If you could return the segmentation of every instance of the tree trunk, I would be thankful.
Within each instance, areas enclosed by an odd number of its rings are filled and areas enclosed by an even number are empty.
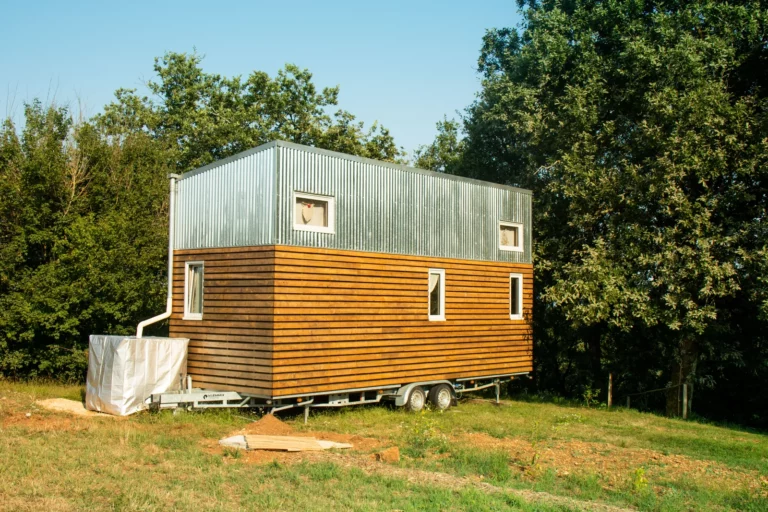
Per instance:
[[[673,362],[670,368],[670,379],[669,386],[671,387],[666,394],[666,415],[670,417],[682,416],[682,384],[690,384],[695,373],[698,356],[698,351],[695,339],[691,337],[686,337],[681,341],[679,349],[679,354]]]
[[[587,331],[587,337],[586,335],[588,355],[591,373],[591,383],[593,387],[598,390],[603,390],[607,392],[607,388],[604,381],[604,376],[602,369],[602,341],[600,332],[594,328]]]

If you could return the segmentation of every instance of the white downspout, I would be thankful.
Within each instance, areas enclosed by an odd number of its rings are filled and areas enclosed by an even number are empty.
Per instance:
[[[143,330],[146,326],[160,321],[169,318],[172,313],[173,266],[174,229],[176,184],[180,176],[177,174],[169,174],[170,184],[169,217],[168,265],[168,274],[167,303],[166,310],[164,313],[138,323],[136,337],[141,338],[143,334]]]

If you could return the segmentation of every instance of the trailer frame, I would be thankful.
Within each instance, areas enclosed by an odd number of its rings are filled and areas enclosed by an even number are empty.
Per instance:
[[[334,391],[272,398],[232,391],[222,391],[192,387],[191,375],[179,380],[186,383],[186,388],[177,391],[153,394],[145,400],[151,410],[171,409],[176,410],[201,410],[217,408],[252,408],[269,409],[271,413],[297,408],[304,408],[304,421],[307,422],[310,408],[335,408],[355,405],[374,404],[389,400],[399,407],[406,405],[414,389],[419,388],[424,392],[435,386],[444,384],[449,385],[454,403],[465,393],[495,387],[496,403],[500,403],[500,387],[503,380],[509,381],[525,376],[531,376],[528,371],[506,374],[456,379],[445,379],[377,387],[356,388]]]

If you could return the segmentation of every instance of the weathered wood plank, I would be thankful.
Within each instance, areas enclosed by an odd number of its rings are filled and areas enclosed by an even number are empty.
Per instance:
[[[275,397],[299,394],[325,392],[352,388],[359,379],[355,376],[348,380],[328,380],[321,384],[306,383],[294,380],[294,385],[287,385],[276,387],[273,392]],[[450,379],[460,378],[464,377],[466,372],[461,371],[452,373],[436,371],[432,373],[408,374],[405,381],[403,375],[391,377],[372,376],[365,381],[370,387],[394,385],[400,385],[415,381]],[[532,371],[532,364],[515,366],[504,366],[486,371],[478,371],[473,373],[472,377],[479,378],[502,374]]]
[[[350,335],[341,340],[339,336],[310,336],[296,337],[277,343],[274,347],[275,358],[281,354],[302,353],[315,351],[341,350],[370,351],[401,351],[413,348],[417,350],[422,346],[452,347],[475,346],[496,346],[500,343],[504,346],[531,345],[531,335],[527,332],[522,332],[518,334],[486,335],[469,336],[465,333],[454,333],[450,336],[439,336],[434,333],[421,333],[417,335],[391,334],[363,335],[370,339],[358,339],[359,336]]]
[[[508,316],[509,272],[524,275],[523,307],[527,316],[531,313],[533,277],[531,265],[277,246],[176,251],[171,334],[190,337],[190,370],[196,381],[226,389],[282,395],[303,390],[327,391],[344,387],[390,384],[399,379],[437,378],[436,374],[460,376],[470,372],[526,371],[531,365],[531,330],[528,321],[511,321]],[[206,261],[203,321],[182,320],[185,260]],[[428,322],[427,316],[427,268],[446,269],[446,322]]]
[[[273,361],[275,373],[292,373],[305,372],[309,364],[316,371],[354,370],[395,366],[399,369],[422,367],[427,368],[432,367],[444,361],[455,363],[489,360],[496,362],[503,361],[497,357],[500,346],[496,350],[476,351],[467,350],[408,352],[384,355],[373,353],[346,356],[303,358],[287,360],[277,358]],[[513,351],[509,350],[504,351],[505,356],[504,360],[514,360],[519,361],[527,359],[530,354],[530,349],[521,349]],[[428,361],[420,364],[413,361]],[[301,375],[308,376],[308,372]]]
[[[313,451],[320,451],[333,448],[338,449],[353,448],[352,444],[320,440],[310,437],[277,436],[259,435],[244,435],[246,450],[259,450],[282,451],[292,452]]]
[[[281,367],[274,367],[273,382],[300,380],[304,382],[322,383],[323,379],[338,379],[353,376],[365,378],[369,376],[382,374],[387,376],[400,375],[412,375],[420,372],[447,371],[453,370],[462,371],[466,369],[480,370],[503,367],[527,362],[527,355],[517,355],[505,354],[491,359],[462,358],[458,357],[446,358],[431,361],[421,360],[400,363],[396,366],[390,365],[364,366],[366,367],[350,366],[343,368],[326,368],[316,369],[314,364],[310,367],[304,366],[300,369],[293,371],[286,371]]]
[[[517,267],[530,269],[531,265],[509,262],[491,262],[476,260],[469,260],[450,258],[443,258],[396,254],[365,252],[360,251],[302,247],[277,245],[275,249],[275,257],[286,257],[287,253],[295,254],[300,253],[302,258],[335,259],[341,261],[357,262],[367,259],[393,260],[398,264],[412,261],[415,265],[436,267],[438,263],[445,265],[455,264],[464,267],[476,266],[486,268],[490,266],[496,268]]]

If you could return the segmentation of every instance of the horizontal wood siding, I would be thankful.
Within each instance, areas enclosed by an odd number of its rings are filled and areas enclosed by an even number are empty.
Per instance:
[[[181,250],[174,251],[174,264],[173,313],[170,320],[170,336],[189,338],[188,370],[196,387],[244,392],[268,396],[272,395],[272,368],[275,252],[272,246],[257,247]],[[183,320],[184,273],[186,261],[204,261],[203,320]]]
[[[278,396],[397,384],[438,379],[487,376],[532,371],[532,343],[530,325],[533,285],[532,265],[526,264],[472,261],[285,246],[276,246],[274,256],[273,395]],[[429,321],[427,317],[428,271],[431,267],[445,269],[446,301],[445,321]],[[521,273],[524,277],[524,320],[509,320],[509,273]]]
[[[190,338],[189,371],[197,387],[278,396],[397,384],[423,380],[485,376],[532,371],[532,345],[530,322],[532,299],[532,265],[445,259],[283,246],[180,250],[174,253],[174,297],[170,328],[171,336]],[[183,320],[184,266],[185,261],[204,261],[204,320]],[[446,276],[446,321],[427,320],[428,268],[443,268]],[[524,274],[524,320],[509,320],[509,273]]]

